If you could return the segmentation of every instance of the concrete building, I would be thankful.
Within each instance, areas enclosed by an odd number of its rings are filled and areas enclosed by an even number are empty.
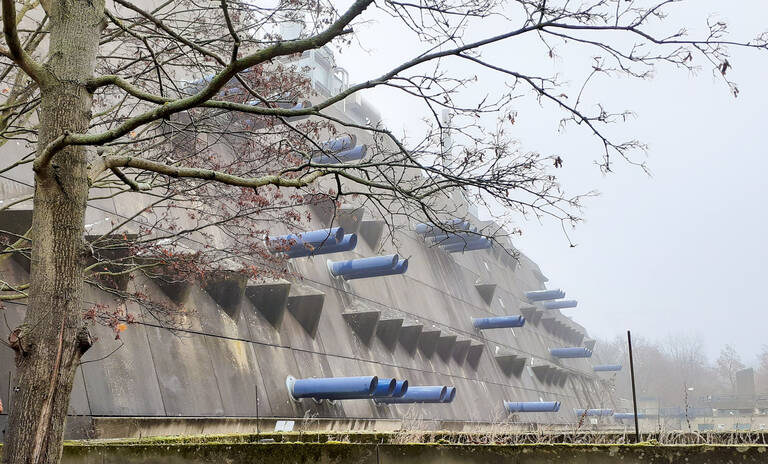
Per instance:
[[[109,328],[94,327],[99,340],[86,355],[77,375],[70,407],[69,435],[74,437],[246,431],[273,429],[394,429],[402,427],[467,430],[502,423],[524,428],[532,424],[597,426],[614,424],[603,416],[578,417],[573,409],[615,409],[612,393],[601,372],[594,371],[602,356],[586,329],[565,315],[575,305],[558,295],[527,294],[546,289],[547,278],[532,260],[518,251],[514,257],[497,246],[464,251],[436,244],[413,223],[396,224],[396,246],[384,236],[385,222],[373,212],[348,203],[334,212],[317,205],[307,231],[339,226],[357,237],[356,247],[339,253],[290,259],[290,270],[303,278],[292,281],[243,281],[237,276],[208,281],[205,285],[173,286],[137,273],[125,284],[148,295],[188,307],[183,329],[170,331],[134,302],[117,302],[112,294],[91,286],[87,288],[87,303],[123,304],[136,321],[116,340]],[[456,396],[451,403],[380,404],[370,399],[327,401],[292,398],[286,380],[355,376],[406,379],[410,386],[455,386]],[[138,194],[126,194],[121,201],[97,200],[90,203],[87,218],[90,234],[106,233],[113,222],[126,220],[126,230],[138,226],[130,218],[148,203]],[[396,253],[409,259],[406,273],[346,280],[329,272],[328,260],[339,262]],[[310,66],[314,86],[320,94],[336,91],[348,84],[326,48],[300,56],[300,66]],[[0,396],[7,410],[0,417],[0,429],[4,429],[15,391],[13,351],[0,346]],[[355,122],[376,123],[381,118],[367,101],[358,98],[335,105],[334,114]],[[0,231],[22,233],[32,217],[29,203],[22,203],[0,212]],[[7,202],[31,190],[29,175],[11,172],[0,180],[0,200]],[[28,274],[28,262],[22,257],[0,262],[0,273],[6,281],[23,282]],[[477,329],[475,319],[523,315],[525,324],[515,328]],[[557,411],[508,413],[504,402],[559,402]],[[0,338],[23,320],[24,301],[6,303]],[[481,221],[459,195],[451,199],[456,217],[479,229],[493,224]],[[275,236],[289,232],[276,227]],[[368,143],[362,133],[356,143]]]

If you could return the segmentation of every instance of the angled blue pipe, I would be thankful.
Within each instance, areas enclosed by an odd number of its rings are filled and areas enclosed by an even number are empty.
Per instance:
[[[373,399],[378,403],[385,403],[389,404],[396,403],[442,403],[447,395],[447,386],[410,386],[402,397],[378,398]]]
[[[321,147],[324,151],[331,152],[335,153],[350,149],[355,146],[356,142],[356,136],[351,134],[347,134],[327,141],[322,143]]]
[[[446,387],[446,394],[442,401],[440,402],[445,403],[450,403],[454,400],[456,395],[456,391],[457,391],[455,386],[450,386]]]
[[[473,241],[483,239],[484,237],[475,233],[465,232],[457,232],[455,233],[448,233],[450,234],[443,233],[429,237],[435,243],[441,245],[445,245],[457,243],[464,243]]]
[[[408,389],[408,381],[406,380],[397,380],[396,383],[394,391],[392,396],[395,397],[401,397],[407,393]]]
[[[347,275],[390,270],[394,269],[400,259],[397,254],[389,255],[379,256],[342,261],[329,261],[328,266],[332,275],[337,277]]]
[[[373,395],[374,398],[383,397],[389,397],[393,395],[395,391],[397,383],[397,380],[393,378],[379,378],[376,388]]]
[[[335,227],[333,228],[319,230],[273,237],[267,237],[268,246],[272,252],[279,251],[297,251],[308,246],[311,248],[316,248],[322,245],[329,244],[337,244],[344,239],[344,232],[342,227]]]
[[[486,239],[468,243],[460,243],[449,245],[442,248],[446,251],[450,253],[481,250],[484,249],[488,249],[492,247],[492,243]]]
[[[320,155],[312,158],[312,161],[319,164],[337,164],[360,160],[364,158],[367,152],[367,145],[359,145],[348,150],[329,155]]]
[[[408,265],[408,259],[400,259],[395,266],[391,269],[376,271],[371,271],[359,272],[343,275],[344,280],[351,280],[363,278],[379,277],[384,276],[403,274],[407,271]]]
[[[288,383],[289,392],[294,399],[304,398],[325,399],[335,400],[356,399],[367,399],[373,396],[378,384],[378,378],[375,376],[364,376],[362,377],[344,377],[322,378],[295,379]]]
[[[491,244],[491,241],[484,237],[475,236],[473,237],[462,237],[454,238],[447,240],[439,242],[434,243],[445,248],[456,247],[462,247],[466,246],[469,247],[482,244]]]
[[[305,246],[297,247],[293,247],[286,252],[287,258],[294,258],[310,256],[343,252],[352,250],[356,248],[357,240],[357,234],[346,234],[342,240],[338,243],[329,243],[327,242],[317,247],[312,248]]]
[[[579,417],[585,416],[595,416],[599,417],[608,416],[612,416],[615,412],[611,409],[574,409],[575,415]]]
[[[597,365],[592,368],[596,372],[610,372],[621,371],[622,369],[622,365]]]
[[[521,316],[502,316],[498,317],[478,318],[472,318],[472,322],[474,327],[481,330],[488,329],[510,328],[521,327],[525,325],[525,317]]]
[[[592,351],[585,347],[567,347],[563,348],[556,348],[550,349],[550,354],[555,357],[560,358],[588,358],[592,356]]]
[[[620,420],[634,419],[634,414],[632,413],[614,413],[613,416],[615,419]],[[638,419],[644,419],[648,416],[644,413],[638,413],[637,415]]]
[[[505,401],[504,404],[506,410],[513,413],[518,412],[559,412],[561,404],[559,401],[543,402],[511,402]]]
[[[542,304],[545,309],[562,309],[573,308],[577,307],[578,302],[575,300],[560,300],[558,301],[544,301]]]
[[[549,290],[528,291],[525,295],[527,299],[531,302],[559,299],[565,297],[565,292],[559,289],[553,289]]]

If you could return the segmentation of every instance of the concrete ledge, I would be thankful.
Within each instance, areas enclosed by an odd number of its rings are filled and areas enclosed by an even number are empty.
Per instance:
[[[480,343],[471,342],[467,354],[466,359],[469,364],[473,369],[477,369],[479,362],[481,356],[484,350],[485,345]]]
[[[454,349],[457,339],[457,335],[447,332],[441,332],[438,340],[437,347],[437,351],[440,357],[445,361],[449,360]]]
[[[376,335],[390,351],[394,351],[402,327],[404,322],[404,318],[390,311],[391,312],[384,312],[379,319],[376,329]]]
[[[291,283],[285,280],[280,279],[272,282],[256,283],[250,283],[246,286],[245,295],[271,325],[279,328],[283,318],[289,293],[291,287]]]
[[[423,329],[423,324],[413,321],[406,321],[401,324],[399,332],[399,340],[402,346],[406,349],[408,353],[413,354],[418,346],[420,337]]]
[[[476,289],[481,296],[484,301],[489,305],[492,303],[495,292],[497,285],[492,283],[486,283],[482,284],[478,283],[474,285]]]
[[[315,337],[322,312],[325,297],[325,293],[308,286],[295,283],[291,285],[286,305],[288,310],[296,319],[311,337]]]
[[[363,307],[359,307],[348,310],[342,313],[342,317],[347,322],[363,343],[367,345],[370,343],[371,339],[375,332],[381,313],[381,311]]]
[[[438,342],[441,334],[441,329],[434,327],[428,327],[422,329],[419,339],[419,347],[426,358],[431,358],[436,351]]]
[[[365,213],[365,209],[360,207],[356,208],[342,208],[337,211],[336,223],[344,229],[345,234],[355,233],[358,232],[361,223]]]
[[[385,222],[378,220],[374,220],[370,221],[361,221],[359,228],[359,234],[372,250],[376,248],[383,233]]]

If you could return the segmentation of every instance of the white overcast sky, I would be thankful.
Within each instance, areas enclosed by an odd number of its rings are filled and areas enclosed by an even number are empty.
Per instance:
[[[515,135],[526,149],[563,155],[565,166],[557,172],[564,187],[570,194],[598,190],[601,196],[585,201],[584,222],[569,234],[576,247],[571,249],[558,222],[521,222],[525,234],[514,243],[540,265],[552,287],[562,287],[570,297],[580,300],[578,309],[563,311],[585,326],[594,336],[611,337],[631,329],[635,335],[661,340],[681,334],[699,336],[712,360],[723,344],[732,343],[747,364],[753,364],[762,344],[768,344],[768,303],[766,278],[768,210],[765,201],[768,167],[765,148],[768,117],[768,52],[733,52],[731,77],[740,85],[741,95],[733,99],[726,86],[707,69],[694,76],[687,72],[662,67],[651,81],[603,78],[587,93],[588,102],[601,102],[614,110],[632,109],[638,118],[614,129],[619,139],[637,138],[649,145],[648,162],[652,175],[617,161],[614,174],[603,176],[593,162],[600,157],[600,145],[581,128],[571,127],[564,134],[556,131],[561,114],[548,104],[540,108],[533,100],[521,101]],[[356,27],[360,43],[337,54],[337,62],[349,71],[351,83],[374,77],[395,64],[418,54],[424,46],[387,18],[372,10],[365,15],[371,21]],[[768,29],[768,4],[763,0],[716,1],[691,0],[676,7],[666,24],[683,25],[694,35],[712,17],[728,21],[733,38],[747,40]],[[490,48],[483,55],[514,70],[557,74],[577,85],[588,70],[590,54],[568,47],[559,49],[560,56],[553,60],[532,40]],[[393,91],[377,90],[364,94],[382,113],[388,128],[416,134],[425,109]],[[446,62],[446,68],[463,75],[478,74],[481,86],[467,91],[467,102],[502,86],[505,80],[457,62]],[[485,21],[482,33],[505,30],[501,21]]]

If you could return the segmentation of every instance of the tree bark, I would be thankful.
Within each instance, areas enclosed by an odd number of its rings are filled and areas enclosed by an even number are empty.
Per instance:
[[[17,371],[14,387],[15,392],[9,420],[9,431],[3,451],[3,462],[9,464],[57,463],[60,459],[67,411],[75,373],[81,356],[89,346],[82,342],[85,328],[82,316],[83,302],[83,272],[85,260],[84,223],[88,189],[86,148],[80,146],[70,146],[55,154],[51,163],[36,170],[32,231],[31,282],[30,297],[24,324],[14,332]],[[93,76],[104,11],[104,0],[54,0],[43,2],[50,20],[49,59],[45,66],[54,78],[41,87],[41,104],[39,114],[38,156],[50,142],[65,133],[86,133],[91,119],[92,96],[86,88],[86,82]]]

